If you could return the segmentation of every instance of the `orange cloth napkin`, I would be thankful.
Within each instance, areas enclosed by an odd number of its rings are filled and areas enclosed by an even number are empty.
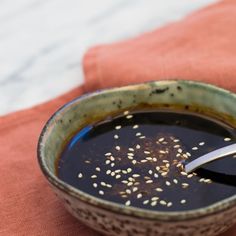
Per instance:
[[[24,111],[19,112],[0,118],[0,154],[1,158],[0,165],[0,235],[53,235],[57,236],[64,235],[71,236],[75,235],[88,236],[99,235],[81,224],[66,212],[60,202],[52,192],[48,184],[39,170],[36,157],[36,149],[38,137],[44,124],[51,114],[60,106],[84,92],[100,88],[122,85],[142,81],[175,78],[198,80],[215,84],[236,92],[236,46],[235,42],[236,36],[236,0],[226,0],[194,13],[186,19],[155,31],[127,41],[115,44],[101,46],[91,49],[84,57],[84,67],[86,79],[85,85],[49,102]],[[230,236],[236,235],[236,227],[221,235]]]

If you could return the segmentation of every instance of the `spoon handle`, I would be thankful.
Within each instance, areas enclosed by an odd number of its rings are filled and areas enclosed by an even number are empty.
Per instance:
[[[232,145],[227,146],[213,151],[198,158],[185,165],[185,172],[187,173],[191,172],[205,164],[219,159],[224,157],[228,155],[230,155],[236,153],[236,144],[232,144]]]

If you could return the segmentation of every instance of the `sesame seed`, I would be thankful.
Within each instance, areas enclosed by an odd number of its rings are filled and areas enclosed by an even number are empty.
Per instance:
[[[200,141],[199,146],[203,146],[205,143],[206,142],[201,142]]]
[[[121,177],[121,175],[116,175],[116,179],[122,178]]]
[[[100,172],[101,171],[100,167],[96,167],[96,171]]]
[[[145,205],[149,203],[149,200],[144,200],[146,201],[143,201],[144,206]]]
[[[114,139],[119,139],[119,136],[118,135],[114,135]]]
[[[177,151],[180,153],[184,152],[183,151],[180,147]]]
[[[134,156],[134,153],[127,153],[128,156]]]
[[[189,174],[188,173],[187,178],[192,178],[193,176],[193,174]]]
[[[136,165],[135,164],[138,162],[136,160],[132,160],[132,164]]]
[[[129,119],[133,118],[133,115],[127,115],[126,118]]]
[[[166,201],[162,200],[160,202],[161,205],[166,205],[167,204]]]
[[[97,188],[98,184],[97,186],[97,183],[93,183],[93,187],[96,188]]]
[[[111,170],[107,170],[106,173],[107,175],[111,174]]]
[[[137,133],[136,134],[137,137],[143,135],[139,132]]]
[[[144,159],[148,160],[152,160],[152,157],[147,157]]]
[[[160,169],[160,167],[158,166],[156,166],[156,170],[159,171]]]
[[[136,149],[140,149],[141,147],[138,143],[136,146]]]
[[[147,172],[151,175],[154,173],[152,172],[154,171],[150,170]]]
[[[115,159],[112,155],[110,158],[111,161],[115,161]]]
[[[154,157],[152,160],[155,162],[157,162],[157,158]]]
[[[160,176],[156,173],[154,173],[154,177],[157,178]]]
[[[111,172],[111,176],[115,176],[115,172]]]
[[[127,186],[132,186],[133,184],[133,182],[128,182]]]
[[[152,196],[151,201],[156,201],[160,198],[158,197],[153,197]]]
[[[140,193],[138,194],[137,195],[138,200],[140,198],[142,198],[142,194]]]
[[[127,168],[127,173],[131,173],[132,171],[132,169],[131,168]]]
[[[190,157],[192,155],[188,152],[186,152],[186,155]]]
[[[185,198],[184,200],[183,198],[180,202],[181,204],[185,204],[186,202]]]
[[[127,180],[122,180],[121,182],[125,184],[129,183],[128,182]]]
[[[204,182],[205,180],[206,179],[203,178],[199,179],[199,182]]]
[[[107,165],[111,163],[111,161],[110,160],[106,160],[105,163],[106,165],[107,163]]]
[[[135,150],[133,148],[129,148],[128,150],[133,152]]]
[[[85,160],[85,163],[90,164],[92,162],[89,160]]]
[[[128,180],[131,181],[135,181],[135,179],[131,177],[129,177]]]
[[[231,138],[227,137],[223,139],[225,140],[223,141],[227,141],[225,142],[230,141],[231,141]]]
[[[165,182],[167,186],[170,186],[172,184],[168,181]]]
[[[82,178],[83,176],[82,172],[81,174],[80,172],[78,175],[78,178]]]
[[[111,156],[113,154],[109,152],[110,153],[105,153],[105,156]]]
[[[115,173],[120,173],[121,171],[122,170],[119,169],[115,170]]]
[[[97,178],[97,175],[92,175],[91,178]]]
[[[131,194],[132,193],[130,189],[127,189],[125,190],[127,194]]]
[[[117,130],[121,129],[121,125],[119,125],[114,128]]]
[[[133,189],[133,192],[136,192],[138,189],[138,187],[133,187],[132,191]]]
[[[212,180],[210,179],[205,179],[204,182],[207,183],[212,183]]]
[[[120,151],[121,147],[120,149],[120,146],[116,146],[115,149],[119,151]]]
[[[101,182],[102,187],[103,186],[106,186],[106,183],[105,182]]]
[[[153,180],[147,180],[146,183],[153,183]]]
[[[163,192],[163,189],[161,188],[156,188],[155,190],[158,192]]]
[[[112,188],[112,185],[108,184],[106,184],[106,187],[111,188]]]
[[[144,151],[144,154],[150,154],[150,151]]]
[[[198,147],[193,147],[192,150],[198,150]]]
[[[182,187],[185,188],[189,187],[189,184],[187,183],[182,183]]]
[[[123,175],[124,174],[127,174],[127,171],[126,170],[122,170]]]
[[[169,173],[167,172],[162,172],[161,174],[163,177],[167,175]]]
[[[140,177],[140,174],[133,174],[132,176],[135,178]]]
[[[164,141],[164,138],[159,138],[158,141],[160,142]]]
[[[99,189],[99,194],[102,195],[104,195],[104,191],[100,190]]]
[[[181,141],[178,139],[174,139],[173,142],[176,142],[174,143]]]
[[[151,201],[151,206],[156,206],[157,205],[157,201],[153,201],[152,203]]]
[[[159,153],[164,154],[167,152],[163,150],[159,150]]]
[[[129,113],[129,111],[127,110],[123,112],[124,115],[128,115]]]
[[[131,160],[135,159],[132,157],[134,156],[128,156],[127,158]]]
[[[149,161],[144,159],[139,162],[143,163],[147,163],[145,162]]]
[[[178,180],[177,179],[173,179],[173,182],[176,184],[178,184]]]
[[[130,206],[131,205],[131,201],[129,200],[125,202],[126,207],[127,206]]]
[[[115,163],[111,163],[111,167],[114,167],[115,165]]]
[[[182,167],[182,164],[180,163],[179,162],[176,166],[177,168]]]
[[[179,173],[182,173],[180,174],[186,176],[187,174],[187,173],[183,171]]]
[[[169,161],[167,160],[162,160],[163,163],[169,163]]]
[[[133,129],[137,129],[139,126],[138,125],[134,125],[133,128]]]
[[[140,136],[139,139],[143,139],[147,137],[145,136]]]
[[[168,202],[167,205],[167,207],[171,207],[173,205],[172,202]]]
[[[181,146],[179,145],[174,145],[174,148],[179,148]]]

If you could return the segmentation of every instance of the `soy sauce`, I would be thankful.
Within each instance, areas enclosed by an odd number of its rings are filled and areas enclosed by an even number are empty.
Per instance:
[[[107,118],[100,122],[89,125],[78,131],[65,147],[58,162],[58,177],[67,183],[89,194],[108,201],[145,209],[167,211],[179,211],[196,209],[210,205],[236,194],[236,156],[232,155],[206,165],[199,171],[189,174],[184,171],[183,162],[187,162],[216,149],[236,142],[236,130],[229,125],[196,113],[184,112],[176,112],[164,110],[151,110],[147,111],[139,110],[131,112],[127,111],[111,119]]]

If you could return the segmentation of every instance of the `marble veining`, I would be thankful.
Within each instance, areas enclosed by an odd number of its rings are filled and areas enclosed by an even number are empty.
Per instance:
[[[91,0],[56,0],[22,0],[14,1],[0,0],[0,115],[2,115],[46,101],[59,95],[82,83],[84,79],[81,64],[82,56],[89,47],[101,43],[107,43],[129,38],[180,19],[195,10],[217,1],[218,0],[184,0],[180,1],[166,0],[152,0],[148,1],[140,0],[129,0],[131,1],[119,0],[114,1],[106,0],[97,1]]]

